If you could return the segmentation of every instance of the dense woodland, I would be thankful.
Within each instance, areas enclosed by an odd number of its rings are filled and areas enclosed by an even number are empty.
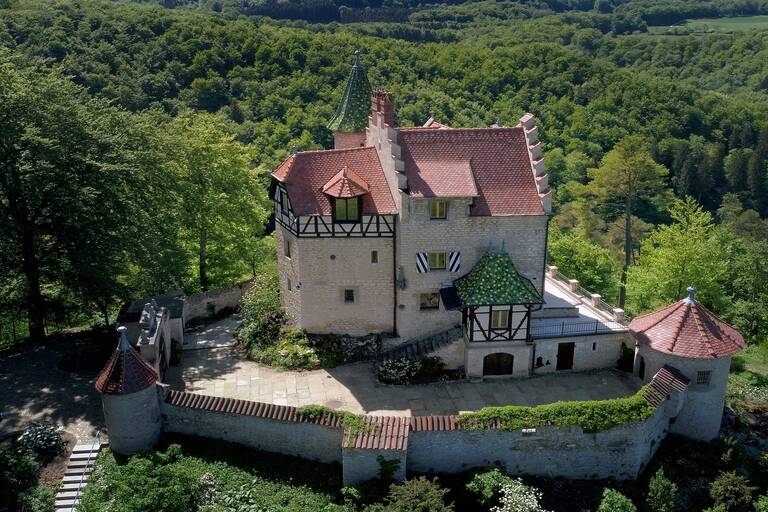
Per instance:
[[[550,244],[552,263],[635,314],[676,299],[690,282],[700,287],[702,299],[756,341],[765,338],[768,297],[762,285],[767,279],[768,149],[768,32],[669,36],[651,36],[646,29],[660,10],[686,12],[685,17],[764,12],[765,2],[478,2],[438,5],[338,3],[339,8],[405,9],[408,22],[330,24],[249,16],[249,3],[203,4],[199,7],[95,1],[4,0],[0,12],[0,113],[3,171],[0,183],[0,297],[4,318],[22,319],[36,338],[58,326],[101,318],[108,323],[123,299],[174,289],[206,289],[251,276],[272,254],[266,176],[292,149],[331,147],[332,135],[325,126],[336,105],[355,49],[361,49],[371,82],[395,93],[400,125],[421,124],[431,113],[452,126],[486,126],[496,122],[512,124],[527,110],[538,116],[556,202]]]

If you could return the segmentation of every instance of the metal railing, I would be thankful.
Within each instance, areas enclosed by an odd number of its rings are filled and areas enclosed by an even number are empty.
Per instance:
[[[571,289],[570,279],[568,278],[558,270],[552,271],[550,267],[546,270],[548,276],[565,287],[567,291],[577,296],[586,300],[588,304],[596,309],[605,313],[612,317],[615,313],[613,311],[614,307],[601,298],[595,301],[592,300],[592,292],[577,284],[575,291]],[[625,320],[619,323],[626,324]]]
[[[606,334],[616,332],[624,332],[628,329],[625,323],[617,321],[602,321],[597,319],[593,321],[566,321],[556,322],[548,321],[544,324],[538,325],[532,324],[530,330],[532,339],[580,336],[599,334]]]

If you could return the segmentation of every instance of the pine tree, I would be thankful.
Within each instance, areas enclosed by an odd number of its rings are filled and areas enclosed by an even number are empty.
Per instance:
[[[768,164],[768,126],[764,126],[760,131],[756,147],[748,162],[747,169],[747,181],[753,206],[756,210],[764,214],[768,206],[768,192],[766,184],[766,164]]]
[[[651,480],[649,486],[647,501],[648,509],[652,512],[675,512],[677,509],[676,503],[678,488],[676,484],[667,478],[664,474],[663,469],[660,468]]]

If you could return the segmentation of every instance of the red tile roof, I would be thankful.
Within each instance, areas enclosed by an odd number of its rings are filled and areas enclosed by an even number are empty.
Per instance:
[[[374,147],[365,147],[336,150],[314,151],[300,152],[290,156],[271,175],[278,181],[284,183],[295,215],[330,215],[332,210],[331,200],[323,191],[324,186],[345,167],[369,186],[369,192],[361,196],[362,214],[397,214],[397,209]]]
[[[199,394],[169,390],[166,395],[165,402],[173,406],[222,413],[235,414],[259,417],[280,421],[307,423],[339,428],[341,427],[341,419],[335,414],[327,413],[317,417],[298,415],[296,407],[229,398],[211,396]]]
[[[157,375],[155,371],[141,356],[137,350],[130,346],[124,350],[119,347],[114,351],[107,364],[98,377],[95,384],[96,390],[103,394],[114,395],[124,395],[139,392],[155,384],[157,380]]]
[[[345,166],[323,186],[322,191],[328,195],[337,198],[347,198],[356,197],[368,193],[370,188],[367,182]]]
[[[344,446],[351,448],[385,450],[404,450],[406,446],[409,432],[409,418],[405,417],[381,416],[366,416],[363,430],[356,434],[354,439],[350,439],[350,433],[348,430],[345,434]]]
[[[451,127],[440,122],[435,119],[432,115],[422,126],[422,128],[443,129],[450,129]]]
[[[647,402],[654,407],[657,407],[663,403],[673,389],[681,392],[686,390],[690,380],[675,368],[665,364],[652,379],[644,395]]]
[[[657,351],[682,357],[701,359],[714,359],[732,355],[744,348],[745,341],[739,332],[696,301],[689,299],[683,299],[665,308],[633,319],[629,326],[629,330],[639,344],[647,345]]]
[[[416,197],[453,196],[475,197],[470,216],[543,215],[544,211],[536,186],[523,127],[519,125],[511,128],[452,129],[408,128],[398,129],[398,143],[401,147],[410,194]]]

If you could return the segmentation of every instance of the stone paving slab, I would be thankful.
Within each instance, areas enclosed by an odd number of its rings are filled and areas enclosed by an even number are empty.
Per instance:
[[[277,370],[240,358],[232,347],[185,352],[180,367],[172,368],[168,375],[168,382],[175,389],[216,396],[248,399],[282,405],[298,406],[316,404],[357,413],[406,416],[437,415],[455,414],[488,406],[507,405],[525,405],[530,406],[568,400],[592,400],[614,398],[634,394],[641,385],[640,381],[631,375],[612,370],[593,372],[551,374],[523,379],[497,379],[480,382],[459,381],[413,386],[389,386],[378,383],[374,376],[372,363],[356,363],[328,369],[301,372]]]

